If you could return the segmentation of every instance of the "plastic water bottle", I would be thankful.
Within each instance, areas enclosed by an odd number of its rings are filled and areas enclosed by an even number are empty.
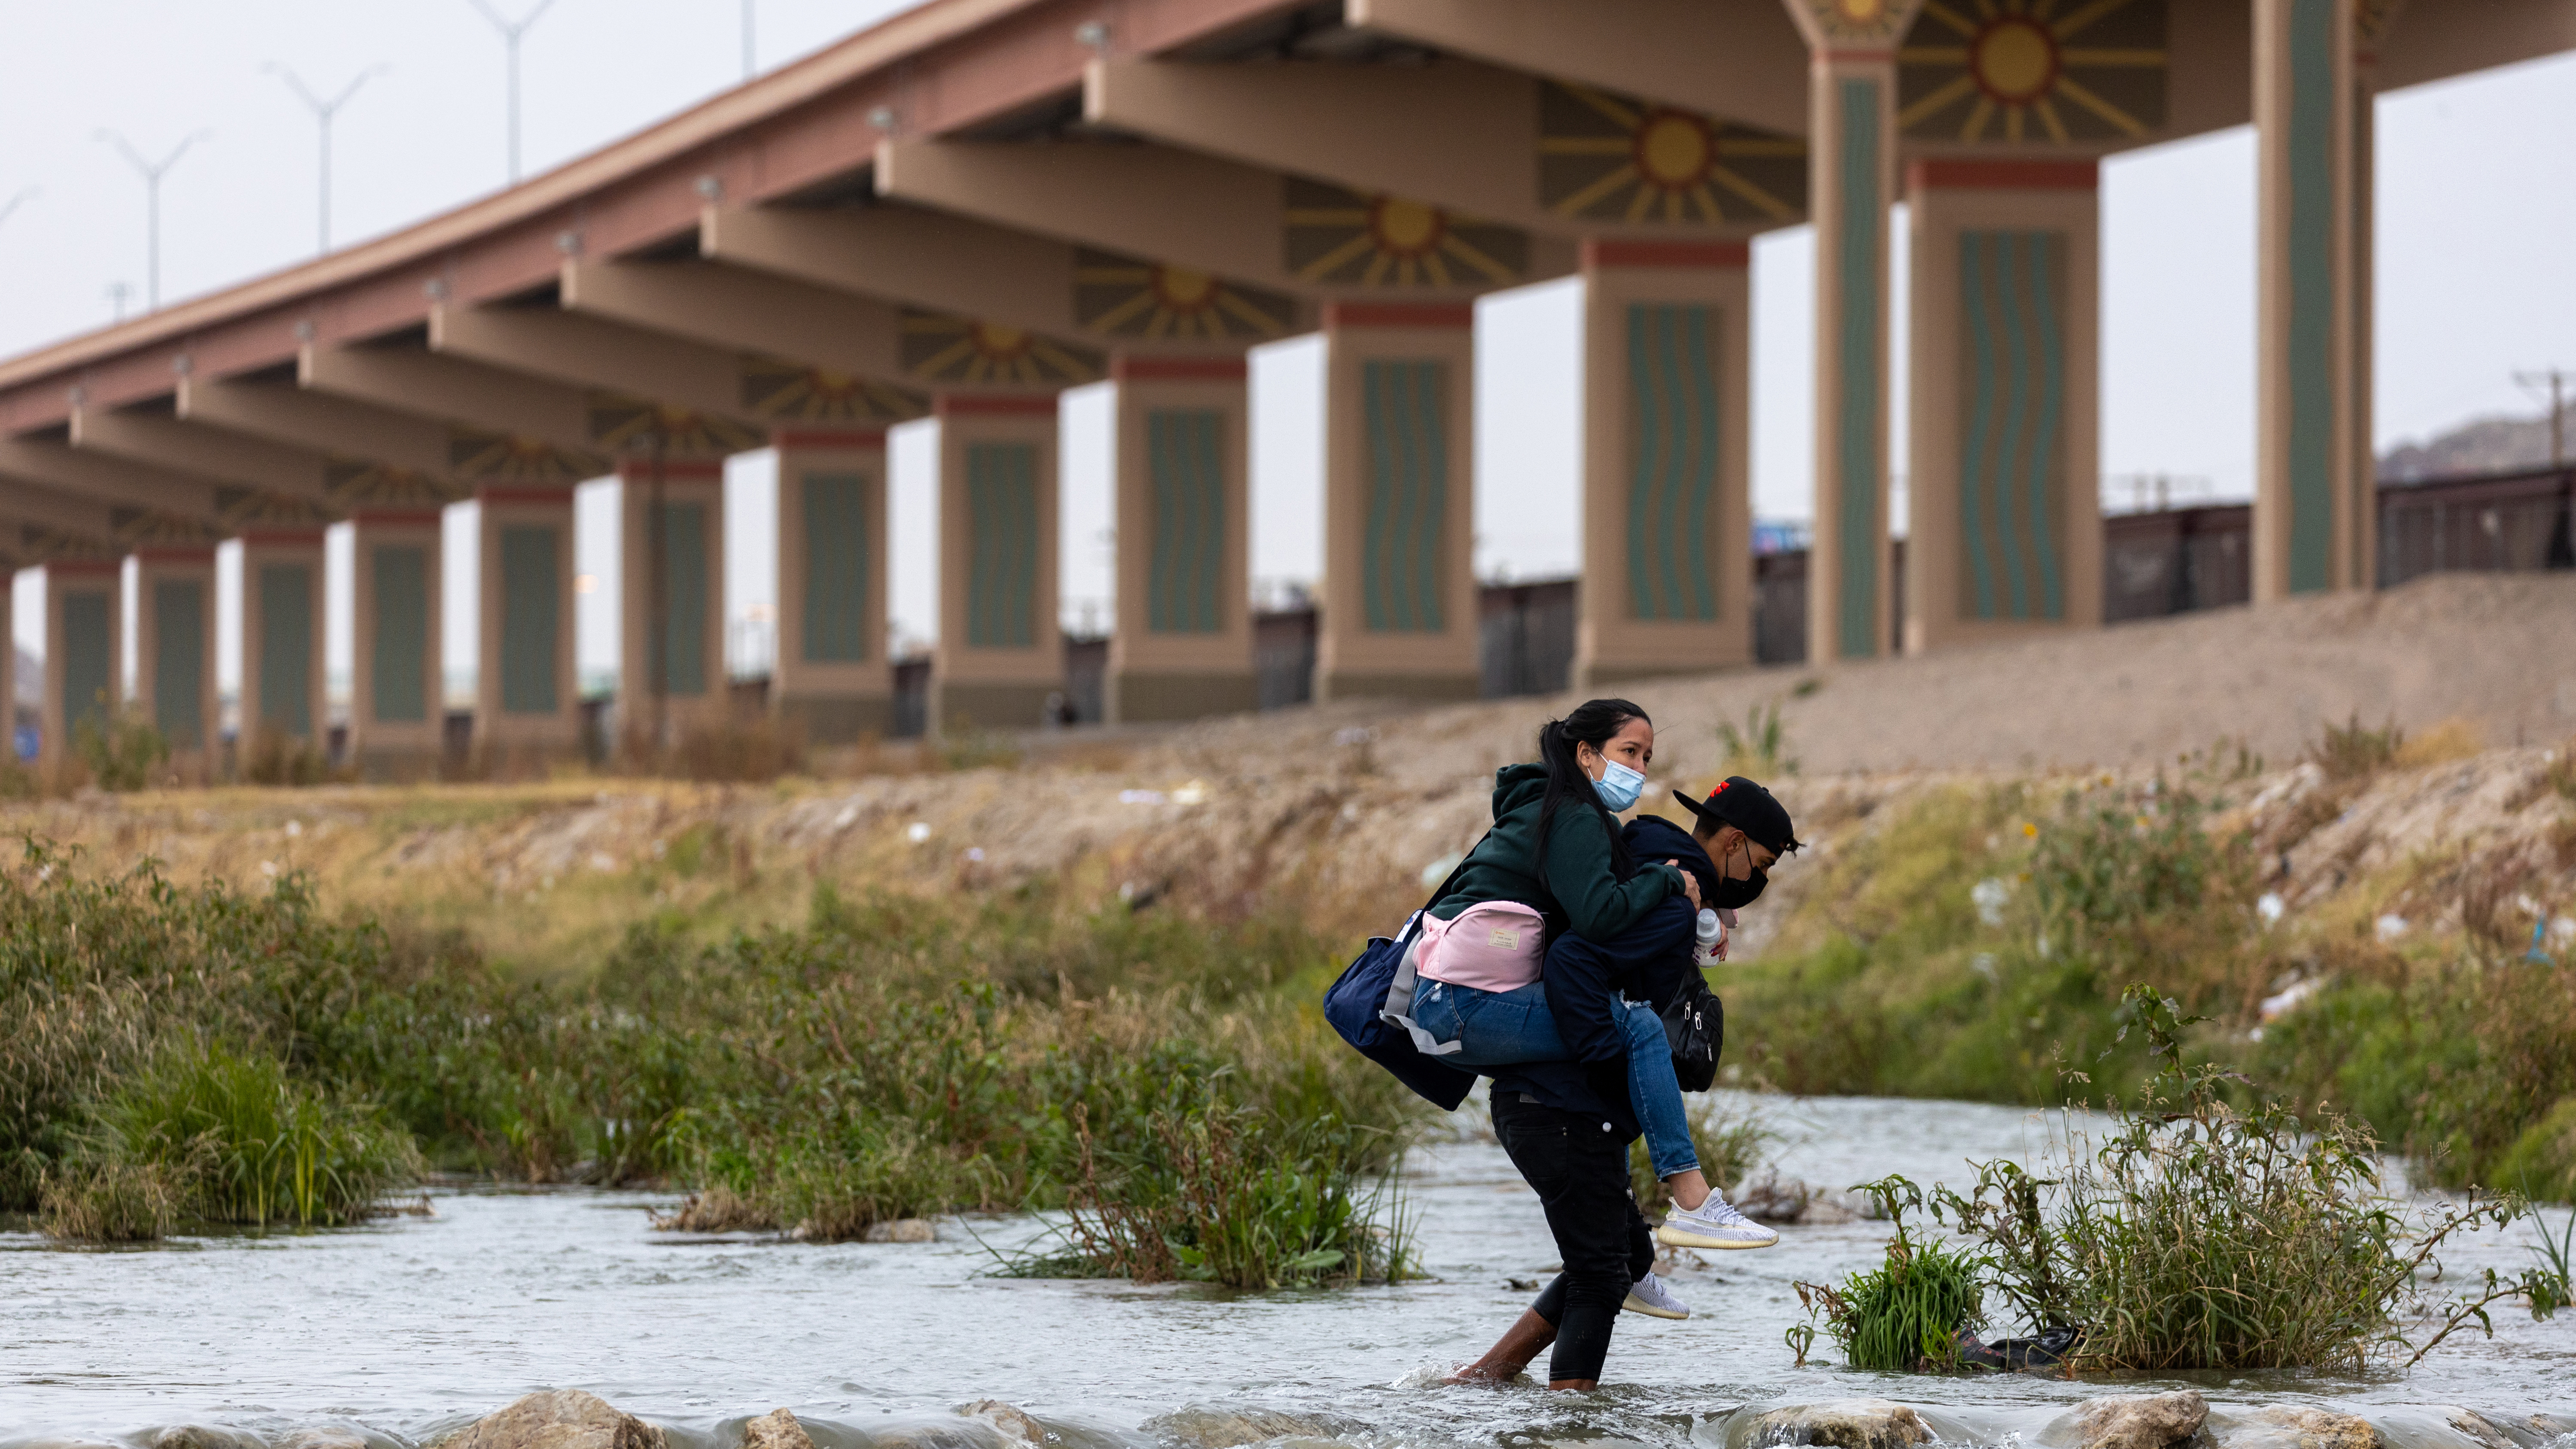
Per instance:
[[[1696,917],[1696,939],[1693,955],[1694,966],[1705,969],[1724,959],[1726,933],[1717,911],[1711,908],[1702,908]]]

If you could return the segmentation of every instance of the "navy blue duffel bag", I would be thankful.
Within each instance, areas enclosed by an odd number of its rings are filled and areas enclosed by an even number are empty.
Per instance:
[[[1391,1001],[1406,956],[1421,928],[1423,913],[1418,911],[1398,938],[1374,937],[1325,993],[1324,1008],[1328,1021],[1347,1042],[1424,1098],[1446,1110],[1456,1109],[1478,1081],[1478,1074],[1441,1061],[1420,1051],[1405,1024],[1394,1014],[1409,1007],[1411,980],[1407,971],[1401,1001]],[[1423,911],[1447,893],[1464,867],[1464,859],[1433,894]]]

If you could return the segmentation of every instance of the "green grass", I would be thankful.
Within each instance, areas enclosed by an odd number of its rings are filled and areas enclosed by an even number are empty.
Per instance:
[[[1984,1258],[1931,1239],[1918,1239],[1905,1228],[1904,1212],[1923,1206],[1921,1189],[1899,1175],[1856,1186],[1872,1195],[1896,1230],[1880,1266],[1866,1273],[1852,1272],[1839,1286],[1801,1282],[1795,1285],[1811,1321],[1789,1329],[1788,1340],[1802,1364],[1814,1341],[1813,1322],[1820,1320],[1850,1367],[1880,1371],[1945,1372],[1958,1369],[1958,1335],[1982,1322]]]
[[[329,917],[295,876],[256,896],[215,884],[182,889],[145,870],[97,878],[35,844],[16,870],[0,873],[0,1207],[43,1208],[59,1233],[92,1238],[148,1238],[189,1220],[324,1224],[350,1221],[424,1165],[532,1182],[658,1182],[702,1191],[697,1219],[845,1239],[882,1220],[963,1210],[1154,1204],[1180,1273],[1245,1286],[1387,1275],[1402,1256],[1381,1196],[1416,1108],[1402,1088],[1334,1038],[1317,1007],[1336,947],[1287,917],[1216,924],[1170,913],[1068,910],[1045,886],[947,902],[815,892],[803,924],[704,944],[658,922],[634,928],[599,969],[531,975],[497,969],[459,941]],[[728,843],[713,833],[680,841],[681,867],[723,869]],[[1123,1155],[1092,1152],[1085,1130]]]

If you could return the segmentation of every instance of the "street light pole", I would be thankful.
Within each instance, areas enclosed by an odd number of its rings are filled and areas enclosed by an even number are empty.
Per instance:
[[[158,190],[162,178],[194,144],[211,136],[211,131],[201,130],[186,137],[156,165],[147,161],[120,132],[102,128],[96,134],[98,139],[112,143],[145,180],[147,188],[147,310],[157,310],[159,303],[159,242],[160,238]]]
[[[391,68],[381,63],[362,71],[334,98],[326,102],[311,91],[294,71],[276,62],[263,65],[263,71],[278,74],[313,113],[317,121],[319,136],[317,221],[318,253],[326,253],[330,250],[331,190],[331,124],[338,110],[349,101],[366,80]]]
[[[508,177],[513,185],[520,179],[520,84],[519,43],[522,37],[551,6],[555,0],[541,0],[522,18],[514,23],[507,20],[485,0],[468,0],[503,36],[507,54]]]

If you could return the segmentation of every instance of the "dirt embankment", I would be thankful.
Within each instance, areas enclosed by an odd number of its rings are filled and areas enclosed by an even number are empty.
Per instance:
[[[1229,912],[1284,900],[1335,929],[1392,923],[1486,823],[1492,771],[1530,754],[1534,729],[1565,700],[1519,699],[1423,710],[1355,703],[1177,727],[1030,737],[1014,766],[716,787],[584,778],[540,785],[187,792],[12,807],[6,827],[81,845],[92,869],[152,855],[178,880],[214,875],[252,886],[287,870],[310,870],[328,901],[463,930],[497,955],[555,968],[591,960],[633,922],[653,917],[708,931],[795,918],[818,882],[847,890],[972,891],[1049,878],[1079,901],[1147,897]],[[1954,780],[2148,773],[2194,751],[2226,757],[2289,909],[2307,909],[2419,856],[2514,852],[2507,899],[2466,910],[2563,909],[2571,843],[2550,772],[2576,722],[2576,577],[2437,577],[2385,594],[2233,610],[2076,636],[1816,670],[1767,669],[1630,686],[1660,726],[1648,806],[1670,809],[1670,786],[1708,787],[1729,763],[1716,727],[1776,704],[1795,773],[1770,773],[1805,834],[1825,852],[1905,795]],[[2434,748],[2358,787],[2330,781],[2299,759],[2324,722],[2355,716],[2424,733],[2447,721]],[[1796,863],[1779,872],[1778,889],[1798,890]]]

